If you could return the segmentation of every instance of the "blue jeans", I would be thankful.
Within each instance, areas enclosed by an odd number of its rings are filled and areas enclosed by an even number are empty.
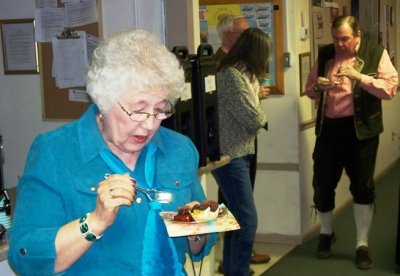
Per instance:
[[[255,203],[253,196],[250,175],[250,161],[253,155],[248,155],[243,157],[234,159],[228,164],[213,171],[212,173],[218,184],[227,203],[229,209],[237,220],[241,228],[238,230],[225,232],[223,251],[223,265],[224,275],[231,276],[249,276],[250,264],[252,250],[257,228],[257,213]]]

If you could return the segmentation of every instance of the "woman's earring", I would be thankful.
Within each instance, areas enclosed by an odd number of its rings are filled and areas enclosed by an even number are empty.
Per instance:
[[[99,116],[99,118],[102,122],[104,119],[104,115],[100,113]]]

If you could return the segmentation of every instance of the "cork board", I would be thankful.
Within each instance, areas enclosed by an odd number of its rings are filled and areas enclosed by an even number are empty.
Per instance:
[[[86,110],[90,103],[70,101],[69,98],[69,88],[61,89],[56,86],[55,80],[52,76],[52,62],[53,64],[52,46],[51,42],[47,42],[43,43],[38,43],[38,53],[41,82],[42,94],[42,120],[71,120],[79,118]],[[71,30],[76,31],[80,30],[97,37],[99,36],[99,22],[73,28]],[[80,89],[85,90],[85,87],[75,87],[72,89]]]

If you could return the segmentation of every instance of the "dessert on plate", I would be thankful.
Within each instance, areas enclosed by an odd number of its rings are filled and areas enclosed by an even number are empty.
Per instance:
[[[177,213],[174,217],[173,221],[188,222],[201,222],[213,220],[217,218],[220,210],[219,205],[216,201],[212,200],[208,200],[201,203],[197,203],[192,206],[184,206],[179,208]]]

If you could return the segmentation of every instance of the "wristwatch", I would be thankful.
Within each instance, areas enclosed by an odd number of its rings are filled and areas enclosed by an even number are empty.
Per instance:
[[[196,242],[201,241],[204,237],[206,235],[197,235],[193,236],[189,236],[186,238],[190,241]]]

